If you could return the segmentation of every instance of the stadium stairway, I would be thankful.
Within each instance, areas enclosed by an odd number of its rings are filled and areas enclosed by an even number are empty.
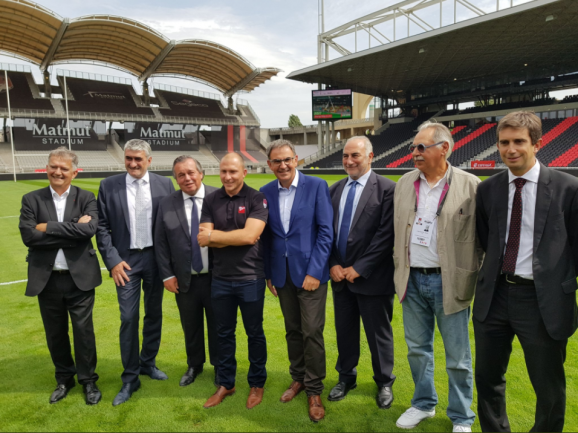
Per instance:
[[[488,123],[478,127],[472,132],[459,140],[455,142],[453,150],[448,160],[453,165],[457,167],[461,165],[475,156],[495,142],[495,133],[496,123]]]

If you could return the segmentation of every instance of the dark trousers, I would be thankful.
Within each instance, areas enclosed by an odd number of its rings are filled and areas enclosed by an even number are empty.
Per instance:
[[[130,279],[124,286],[117,286],[117,294],[121,316],[120,339],[121,358],[124,370],[121,376],[123,383],[134,383],[138,378],[141,368],[151,368],[155,366],[155,360],[160,346],[162,322],[162,304],[164,288],[157,269],[153,248],[149,248],[142,251],[131,251],[128,263],[132,270],[124,270]],[[141,282],[144,295],[144,306],[145,316],[143,320],[142,341],[142,349],[139,356],[139,312],[141,293]]]
[[[356,368],[360,357],[360,317],[363,322],[366,336],[370,350],[374,375],[373,377],[378,387],[392,386],[396,377],[392,372],[394,364],[394,354],[393,337],[391,323],[393,311],[394,295],[376,296],[370,296],[352,293],[346,283],[342,290],[333,292],[338,353],[336,369],[339,373],[339,381],[351,384],[355,383],[357,374]]]
[[[506,411],[506,382],[505,377],[512,348],[512,341],[516,335],[522,347],[529,376],[537,398],[535,420],[531,431],[562,431],[564,424],[566,397],[566,390],[564,366],[566,355],[567,340],[555,340],[550,337],[545,327],[538,305],[536,293],[534,287],[499,284],[496,289],[489,313],[484,322],[473,319],[475,335],[476,351],[475,377],[478,394],[478,416],[483,431],[510,431],[510,426]]]
[[[250,387],[263,388],[267,377],[266,369],[267,353],[266,339],[263,329],[263,317],[265,286],[265,279],[235,282],[213,278],[211,295],[214,314],[216,319],[218,340],[218,371],[220,384],[228,389],[232,389],[235,385],[236,370],[237,366],[235,355],[236,349],[236,338],[237,312],[240,307],[244,327],[247,335],[250,366],[247,379]]]
[[[210,363],[214,366],[218,366],[218,345],[215,318],[212,306],[211,295],[211,274],[203,274],[196,276],[191,276],[191,282],[187,292],[180,291],[175,296],[176,302],[179,310],[182,327],[184,333],[188,367],[197,368],[202,367],[206,360],[204,336],[204,316],[206,316],[208,337]]]
[[[70,274],[53,273],[44,289],[38,296],[40,310],[45,330],[48,347],[55,367],[55,376],[57,383],[64,384],[77,374],[79,383],[84,384],[97,381],[99,377],[95,372],[97,361],[97,357],[92,315],[95,293],[94,289],[89,291],[82,291],[76,287]],[[72,323],[76,366],[71,354],[71,346],[69,336],[69,316]]]
[[[321,395],[324,388],[323,381],[326,376],[326,356],[323,336],[326,314],[327,284],[321,284],[316,291],[308,291],[294,285],[287,266],[287,278],[285,286],[277,289],[279,300],[284,318],[290,366],[290,372],[292,379],[305,385],[307,396]]]

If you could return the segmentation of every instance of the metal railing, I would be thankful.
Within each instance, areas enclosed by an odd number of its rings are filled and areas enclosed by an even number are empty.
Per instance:
[[[109,82],[111,83],[127,85],[133,85],[132,80],[127,78],[107,75],[76,71],[57,69],[55,74],[58,76],[64,76],[72,78],[76,78],[95,81]]]
[[[342,125],[359,124],[364,123],[373,122],[373,118],[366,118],[362,119],[355,119],[341,120],[334,122],[337,124]]]
[[[328,156],[340,150],[344,147],[346,140],[341,140],[320,151],[308,156],[303,159],[304,162],[303,165],[307,165],[323,157]]]
[[[31,69],[30,66],[26,65],[17,64],[5,63],[0,63],[0,70],[4,71],[4,70],[8,71],[17,72],[31,73]]]

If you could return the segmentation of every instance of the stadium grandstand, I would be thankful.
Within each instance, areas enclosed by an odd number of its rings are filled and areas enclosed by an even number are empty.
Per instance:
[[[496,150],[496,124],[505,114],[519,109],[533,110],[543,120],[544,144],[537,157],[546,165],[568,169],[578,166],[578,95],[556,97],[554,92],[578,93],[578,28],[574,24],[578,18],[578,2],[572,0],[480,1],[405,0],[327,31],[322,29],[318,38],[318,64],[290,73],[289,79],[315,84],[324,89],[351,89],[356,92],[374,96],[376,116],[380,121],[368,135],[374,147],[374,169],[411,169],[413,164],[408,148],[420,123],[432,118],[450,127],[455,142],[454,151],[449,160],[453,165],[465,168],[488,167],[504,167]],[[341,150],[345,140],[332,142],[327,134],[319,134],[318,152],[305,159],[303,168],[341,169]],[[360,33],[370,42],[360,47]],[[327,125],[319,123],[317,131],[329,130]]]

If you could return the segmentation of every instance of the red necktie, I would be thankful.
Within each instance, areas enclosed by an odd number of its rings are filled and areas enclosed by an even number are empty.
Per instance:
[[[514,180],[516,190],[514,196],[511,215],[508,239],[502,269],[502,273],[514,274],[519,250],[521,228],[522,216],[522,189],[527,180],[520,178]]]

